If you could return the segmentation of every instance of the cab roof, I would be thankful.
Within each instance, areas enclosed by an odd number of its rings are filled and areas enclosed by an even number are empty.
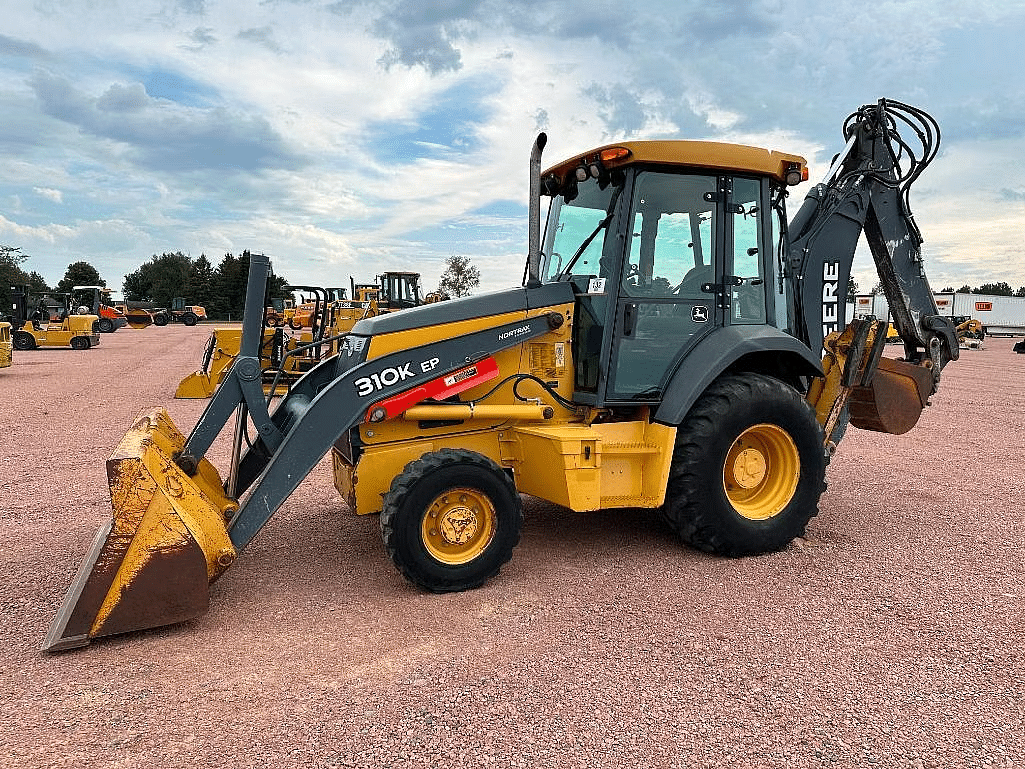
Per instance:
[[[688,168],[747,173],[769,176],[785,184],[787,172],[795,166],[806,175],[807,161],[803,156],[744,145],[704,141],[680,140],[651,140],[618,142],[593,149],[559,163],[546,171],[541,178],[556,177],[561,186],[578,168],[599,161],[607,170],[634,164],[654,164]],[[625,148],[626,153],[614,152]]]

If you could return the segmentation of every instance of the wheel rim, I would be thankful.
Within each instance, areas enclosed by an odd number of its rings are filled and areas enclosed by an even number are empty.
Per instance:
[[[448,490],[435,498],[427,508],[422,521],[421,534],[423,543],[429,554],[438,561],[447,565],[460,565],[471,561],[483,552],[494,537],[497,527],[497,514],[494,506],[487,495],[475,489],[462,487]]]
[[[723,486],[731,505],[743,517],[753,520],[764,520],[775,516],[787,506],[796,492],[800,475],[800,457],[795,443],[786,431],[775,425],[759,424],[746,429],[732,445],[727,455],[723,471]]]

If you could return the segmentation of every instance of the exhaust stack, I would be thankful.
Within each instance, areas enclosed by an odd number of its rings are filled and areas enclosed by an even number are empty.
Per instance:
[[[539,274],[541,253],[540,242],[540,220],[541,216],[540,193],[541,155],[547,142],[547,135],[543,132],[537,136],[531,152],[530,161],[528,240],[528,272],[526,288],[535,288],[541,285]]]

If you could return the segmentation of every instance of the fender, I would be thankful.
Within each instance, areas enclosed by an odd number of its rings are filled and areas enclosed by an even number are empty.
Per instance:
[[[715,379],[730,368],[745,368],[744,364],[734,366],[746,356],[757,356],[759,362],[752,361],[752,368],[771,371],[776,366],[796,376],[824,376],[821,361],[799,340],[770,326],[736,325],[717,329],[701,340],[686,357],[686,365],[678,367],[669,380],[661,403],[654,414],[654,421],[671,426],[678,426],[698,398]],[[695,378],[694,372],[702,372]]]

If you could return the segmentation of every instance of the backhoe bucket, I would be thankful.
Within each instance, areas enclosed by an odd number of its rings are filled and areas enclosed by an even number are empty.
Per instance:
[[[162,407],[141,415],[106,462],[113,512],[111,520],[100,529],[72,584],[43,644],[43,651],[58,651],[86,645],[93,638],[176,623],[200,615],[208,608],[208,585],[233,562],[237,553],[226,531],[226,520],[237,508],[237,502],[225,496],[217,471],[205,458],[199,461],[196,475],[190,476],[175,464],[174,458],[186,442]]]
[[[916,425],[933,389],[933,374],[930,368],[895,359],[881,358],[869,385],[853,387],[850,397],[850,424],[858,428],[898,435],[906,433]]]

